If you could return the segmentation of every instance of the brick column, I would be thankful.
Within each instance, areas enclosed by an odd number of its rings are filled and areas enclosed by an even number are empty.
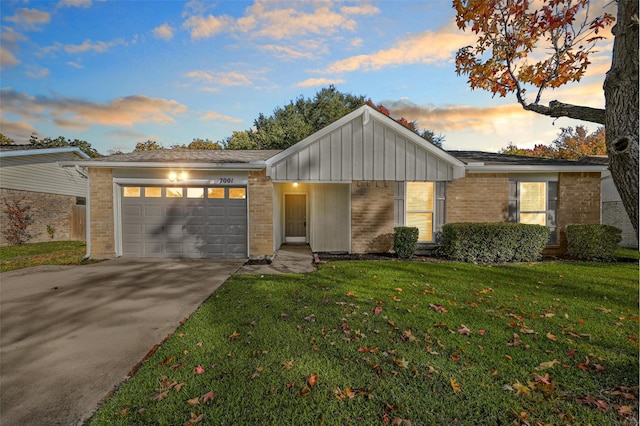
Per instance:
[[[565,227],[570,224],[596,224],[600,223],[601,199],[600,187],[601,181],[601,175],[598,171],[594,173],[559,173],[558,180],[558,224],[560,248],[561,253],[566,252],[566,238]]]
[[[90,219],[91,257],[96,258],[107,258],[115,256],[114,212],[113,174],[112,169],[94,168],[89,168],[90,190]]]
[[[249,254],[250,258],[263,258],[273,256],[274,252],[273,225],[273,182],[266,176],[266,172],[263,170],[249,172],[248,178],[249,182],[248,195],[249,213]]]

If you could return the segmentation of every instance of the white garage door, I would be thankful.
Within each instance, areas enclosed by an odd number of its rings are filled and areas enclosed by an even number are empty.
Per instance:
[[[174,257],[197,258],[247,258],[247,191],[245,187],[218,187],[196,186],[185,187],[131,186],[122,186],[121,200],[122,222],[122,243],[123,257]]]

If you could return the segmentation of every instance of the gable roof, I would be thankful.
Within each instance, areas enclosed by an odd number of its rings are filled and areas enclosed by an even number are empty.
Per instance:
[[[294,145],[266,160],[267,174],[274,181],[327,182],[350,182],[355,180],[428,181],[457,179],[464,176],[464,163],[449,154],[370,106],[364,105]]]
[[[81,166],[93,168],[150,168],[177,167],[209,169],[222,168],[229,169],[233,168],[244,169],[263,169],[265,160],[277,154],[280,150],[205,150],[183,149],[160,149],[154,150],[134,152],[126,154],[115,154],[108,156],[90,159],[73,163]]]
[[[606,170],[607,166],[601,163],[582,161],[576,161],[512,155],[478,151],[448,151],[454,156],[465,163],[467,171],[479,173],[487,172],[560,172],[564,171],[569,172],[601,172]]]

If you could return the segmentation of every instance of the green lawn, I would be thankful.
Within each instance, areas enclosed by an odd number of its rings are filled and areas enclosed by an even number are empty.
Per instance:
[[[46,265],[68,265],[81,264],[86,253],[86,247],[84,242],[78,241],[57,241],[53,242],[49,242],[26,244],[18,246],[14,246],[0,247],[0,272],[3,272],[35,266]]]
[[[354,261],[323,264],[316,274],[277,276],[233,276],[96,412],[90,424],[236,424],[316,424],[339,425],[386,424],[593,424],[637,424],[638,414],[638,263],[604,263],[547,262],[534,264],[483,266],[445,262]]]

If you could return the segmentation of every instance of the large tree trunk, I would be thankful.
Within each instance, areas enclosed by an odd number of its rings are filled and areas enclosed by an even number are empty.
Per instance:
[[[619,0],[618,7],[617,21],[612,31],[615,36],[613,50],[612,66],[607,74],[604,85],[606,143],[612,177],[638,238],[639,206],[639,100],[638,75],[639,71],[638,28],[638,0]]]

